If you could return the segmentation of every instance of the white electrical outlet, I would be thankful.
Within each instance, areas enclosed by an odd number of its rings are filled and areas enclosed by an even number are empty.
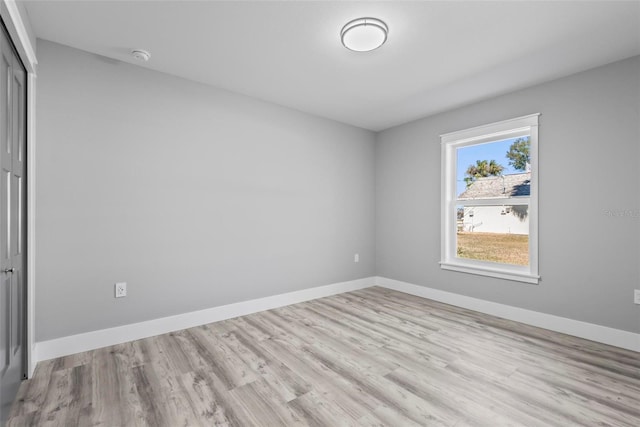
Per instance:
[[[359,254],[357,253],[355,254],[354,255],[354,262],[357,263],[359,262]]]
[[[127,283],[125,282],[120,282],[115,284],[115,298],[117,298],[126,297],[127,293]]]
[[[636,289],[635,291],[634,289],[634,303],[640,305],[640,289]]]

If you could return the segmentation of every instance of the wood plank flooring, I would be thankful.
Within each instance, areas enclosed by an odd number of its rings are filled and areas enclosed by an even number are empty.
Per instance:
[[[23,383],[11,412],[9,426],[358,426],[640,426],[640,354],[576,338],[381,288],[369,288],[198,327],[39,363],[33,378]]]

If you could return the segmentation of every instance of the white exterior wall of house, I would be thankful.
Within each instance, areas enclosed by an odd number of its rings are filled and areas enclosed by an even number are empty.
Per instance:
[[[529,221],[528,217],[521,219],[515,215],[513,208],[509,206],[477,206],[475,207],[465,207],[461,231],[472,232],[504,233],[509,234],[529,234]],[[505,212],[504,216],[501,212]]]

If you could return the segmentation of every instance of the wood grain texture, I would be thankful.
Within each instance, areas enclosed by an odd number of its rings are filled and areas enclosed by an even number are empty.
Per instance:
[[[640,354],[518,323],[381,288],[368,288],[163,335],[38,363],[34,377],[22,384],[7,426],[382,426],[640,426]]]

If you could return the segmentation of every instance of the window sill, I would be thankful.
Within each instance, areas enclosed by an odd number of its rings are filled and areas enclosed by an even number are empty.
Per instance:
[[[516,272],[498,268],[453,263],[449,262],[439,262],[442,269],[478,275],[493,277],[503,279],[516,281],[533,284],[538,284],[539,282],[540,276],[527,273]]]

